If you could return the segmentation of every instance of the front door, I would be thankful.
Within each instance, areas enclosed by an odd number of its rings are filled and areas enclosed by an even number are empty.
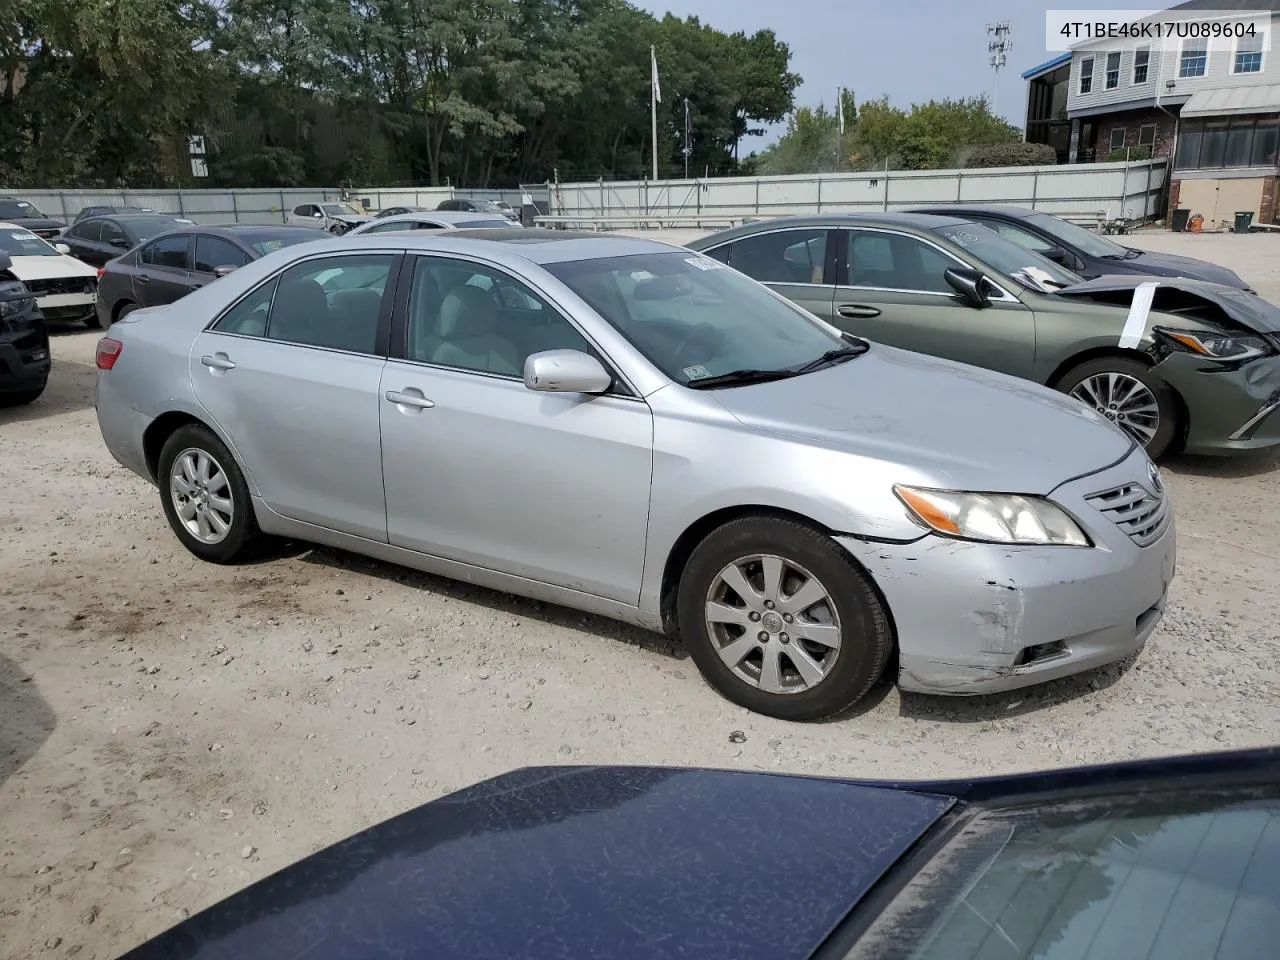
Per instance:
[[[1034,371],[1035,329],[1033,313],[1019,302],[997,302],[978,310],[957,295],[944,278],[948,267],[971,268],[941,248],[909,234],[870,228],[845,231],[839,274],[840,284],[835,288],[832,321],[844,331],[888,345],[984,367],[1015,376],[1031,377]]]
[[[382,484],[379,386],[385,359],[380,349],[380,329],[390,322],[389,287],[400,257],[390,254],[321,256],[297,263],[250,293],[197,338],[190,354],[191,379],[198,399],[233,443],[238,460],[267,506],[284,517],[386,543],[386,518]]]
[[[133,275],[133,286],[135,298],[142,307],[160,306],[176,301],[200,285],[192,277],[190,259],[191,234],[178,233],[159,238],[143,246],[138,255],[139,268]]]
[[[805,309],[825,320],[832,321],[833,288],[834,278],[828,276],[831,266],[828,262],[829,239],[833,231],[818,227],[782,229],[751,235],[705,252],[709,256],[768,286]]]
[[[649,406],[638,397],[541,393],[525,388],[521,375],[526,356],[540,350],[569,348],[595,352],[572,324],[534,290],[494,267],[465,260],[432,256],[415,260],[401,338],[382,376],[379,404],[389,538],[394,545],[630,604],[638,603],[648,519],[653,431]]]

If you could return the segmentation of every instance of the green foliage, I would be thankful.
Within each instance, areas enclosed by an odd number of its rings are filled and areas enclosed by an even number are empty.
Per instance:
[[[908,111],[891,105],[886,96],[854,106],[852,92],[844,93],[845,135],[838,133],[838,114],[820,106],[815,110],[800,108],[790,117],[787,133],[758,156],[757,164],[761,172],[783,174],[882,169],[933,169],[953,166],[966,150],[991,144],[1017,144],[1021,134],[1003,119],[991,113],[985,97],[936,101],[913,105]]]
[[[1138,146],[1129,148],[1122,147],[1110,151],[1106,156],[1106,162],[1117,162],[1151,160],[1152,152],[1149,146]]]
[[[693,18],[654,17],[622,0],[3,0],[0,4],[0,180],[8,185],[190,185],[185,138],[202,133],[211,149],[209,186],[326,185],[346,180],[483,185],[543,180],[647,175],[650,155],[650,44],[656,46],[664,102],[659,105],[659,161],[663,177],[683,172],[684,97],[690,101],[693,131],[690,173],[735,173],[740,138],[789,114],[799,77],[789,71],[790,51],[771,31],[725,34]]]
[[[1012,166],[1035,166],[1057,164],[1057,154],[1053,147],[1046,144],[1019,142],[982,147],[973,151],[968,157],[966,167],[988,168]]]

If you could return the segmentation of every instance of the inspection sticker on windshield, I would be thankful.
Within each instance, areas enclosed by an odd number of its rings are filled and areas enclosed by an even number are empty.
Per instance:
[[[683,371],[690,380],[696,380],[709,376],[709,372],[701,363],[683,367]]]
[[[18,230],[16,231],[11,231],[10,235],[12,239],[21,240],[34,240],[39,239],[35,234],[24,230]]]
[[[181,218],[175,217],[175,221],[180,223],[184,223],[191,224],[195,222],[185,218]]]
[[[724,269],[724,265],[715,260],[705,257],[692,257],[685,258],[685,262],[698,269],[703,270]]]

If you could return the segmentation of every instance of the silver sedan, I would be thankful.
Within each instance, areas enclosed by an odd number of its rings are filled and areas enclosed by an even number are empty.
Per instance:
[[[710,684],[739,705],[773,716],[807,721],[843,712],[864,696],[892,664],[905,689],[953,695],[1003,691],[1095,667],[1137,652],[1160,618],[1175,559],[1172,511],[1155,466],[1132,440],[1084,405],[1047,389],[988,371],[849,338],[763,286],[704,256],[654,241],[526,229],[518,239],[482,231],[352,237],[277,251],[169,306],[132,312],[98,346],[97,412],[105,443],[119,462],[158,485],[164,512],[183,546],[207,561],[226,564],[248,558],[266,534],[309,541],[678,634]]]

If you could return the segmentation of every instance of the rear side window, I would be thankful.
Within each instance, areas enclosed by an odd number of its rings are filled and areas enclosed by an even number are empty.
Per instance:
[[[249,257],[235,245],[221,238],[202,235],[197,237],[195,245],[194,271],[212,274],[216,268],[221,266],[238,267],[246,265],[249,261]]]
[[[768,283],[823,284],[826,252],[827,229],[797,229],[772,232],[743,238],[733,243],[728,261],[731,266],[755,280]]]
[[[189,270],[188,253],[190,237],[186,234],[167,237],[162,237],[144,247],[140,253],[139,259],[143,264],[170,269]]]
[[[93,220],[88,220],[69,229],[66,233],[74,238],[92,242],[97,242],[101,240],[103,223],[101,221]]]
[[[220,332],[259,337],[265,336],[269,311],[279,278],[273,278],[250,293],[235,305],[216,322],[213,329]]]
[[[305,261],[282,272],[268,321],[267,336],[271,339],[324,348],[370,354],[375,352],[384,296],[396,257],[391,255],[353,255]]]

